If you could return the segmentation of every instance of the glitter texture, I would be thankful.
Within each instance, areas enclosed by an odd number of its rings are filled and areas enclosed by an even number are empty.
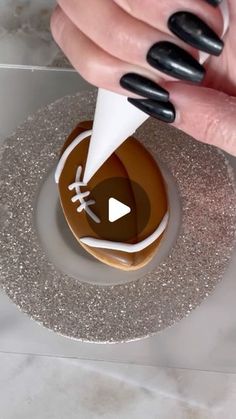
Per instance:
[[[236,204],[235,183],[232,170],[223,154],[214,148],[194,141],[186,135],[166,125],[150,120],[139,129],[136,136],[167,167],[174,177],[178,188],[182,207],[182,222],[177,240],[166,259],[159,264],[154,271],[135,281],[115,286],[101,286],[84,283],[63,274],[51,263],[40,244],[35,226],[34,210],[37,194],[44,177],[56,162],[62,145],[73,127],[80,121],[93,118],[96,94],[92,92],[64,98],[41,110],[28,120],[6,141],[0,150],[1,161],[0,176],[0,217],[1,221],[0,242],[1,253],[0,276],[0,284],[11,299],[28,315],[45,326],[63,335],[84,341],[103,342],[122,342],[149,336],[173,324],[189,314],[194,309],[211,293],[222,278],[231,256],[235,242],[236,216]]]

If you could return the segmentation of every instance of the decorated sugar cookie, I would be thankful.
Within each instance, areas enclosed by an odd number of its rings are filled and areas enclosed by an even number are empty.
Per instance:
[[[72,232],[82,247],[100,261],[113,267],[125,270],[136,270],[147,264],[158,250],[159,245],[167,226],[168,220],[168,205],[165,184],[160,171],[151,155],[135,138],[131,137],[122,144],[100,168],[87,185],[83,181],[83,177],[91,133],[92,122],[83,122],[76,127],[67,140],[62,151],[55,175],[55,179],[58,185],[61,204],[67,222]]]

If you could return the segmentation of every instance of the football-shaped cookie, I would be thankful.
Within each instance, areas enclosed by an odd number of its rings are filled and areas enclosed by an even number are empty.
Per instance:
[[[102,262],[114,267],[125,270],[134,270],[142,267],[149,262],[157,250],[161,239],[168,223],[168,210],[167,195],[164,181],[160,171],[155,161],[148,151],[133,137],[128,138],[111,156],[101,167],[88,183],[84,184],[83,179],[92,127],[92,122],[84,122],[79,124],[71,134],[64,145],[54,178],[58,184],[61,204],[67,222],[72,232],[80,244],[87,251]]]

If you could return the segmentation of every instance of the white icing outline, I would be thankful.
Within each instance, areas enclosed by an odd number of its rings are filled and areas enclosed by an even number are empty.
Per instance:
[[[92,130],[88,130],[78,135],[71,143],[66,149],[62,155],[57,166],[55,173],[55,181],[58,185],[60,177],[64,167],[67,159],[76,146],[80,144],[84,139],[92,135]]]
[[[169,213],[167,212],[159,225],[155,231],[148,237],[139,243],[133,244],[103,240],[98,239],[89,237],[80,238],[80,241],[84,244],[91,247],[106,249],[113,250],[122,251],[128,253],[135,253],[143,250],[149,246],[161,236],[165,230],[167,226],[169,218]]]

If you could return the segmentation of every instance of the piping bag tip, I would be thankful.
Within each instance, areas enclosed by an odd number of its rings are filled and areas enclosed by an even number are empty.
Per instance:
[[[83,182],[87,184],[93,176],[102,165],[121,144],[139,128],[149,117],[148,115],[138,109],[128,102],[127,97],[103,89],[99,89],[98,94],[94,120],[93,128],[84,175]]]

